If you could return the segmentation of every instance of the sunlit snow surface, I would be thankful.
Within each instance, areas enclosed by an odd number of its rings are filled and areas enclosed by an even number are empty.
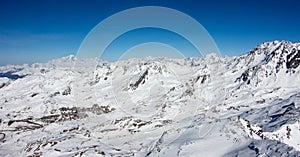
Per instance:
[[[96,60],[79,60],[72,56],[65,57],[42,64],[7,66],[0,67],[0,73],[13,75],[14,78],[0,77],[0,156],[153,156],[300,156],[300,128],[299,124],[300,116],[300,52],[298,43],[282,42],[275,41],[261,44],[247,54],[236,57],[222,57],[212,54],[202,58],[175,59],[157,58],[133,59],[114,62],[97,61],[97,67],[91,66]],[[76,64],[80,64],[81,69],[74,68]]]

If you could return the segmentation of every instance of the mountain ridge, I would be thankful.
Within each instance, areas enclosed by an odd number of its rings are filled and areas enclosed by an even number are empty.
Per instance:
[[[164,58],[131,59],[114,62],[110,62],[91,59],[87,60],[78,59],[74,56],[69,56],[44,63],[38,63],[30,65],[4,66],[0,67],[1,73],[10,72],[23,78],[12,79],[4,77],[0,78],[0,101],[1,105],[0,128],[0,156],[10,155],[15,156],[71,156],[97,156],[172,156],[196,156],[200,153],[212,156],[257,156],[261,155],[278,156],[299,156],[300,144],[297,140],[300,135],[299,127],[300,113],[299,109],[300,103],[300,43],[293,43],[285,41],[275,41],[261,44],[249,52],[240,56],[230,57],[221,57],[214,54],[201,58],[172,59]]]

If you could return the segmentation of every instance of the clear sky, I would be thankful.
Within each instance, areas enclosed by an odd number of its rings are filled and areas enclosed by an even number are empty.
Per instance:
[[[71,1],[67,0],[0,0],[0,65],[42,62],[52,59],[76,53],[83,39],[91,29],[105,18],[122,10],[140,6],[162,6],[172,8],[183,12],[194,18],[205,27],[214,39],[218,46],[222,55],[239,55],[248,51],[262,42],[277,40],[287,40],[295,42],[300,42],[300,1],[296,0],[251,0],[247,1],[241,0],[235,1],[217,0],[99,0],[95,1],[87,0],[82,1],[74,0]],[[135,33],[142,37],[147,35],[147,31],[141,30]],[[115,56],[112,50],[108,56]],[[152,38],[150,42],[156,42]]]

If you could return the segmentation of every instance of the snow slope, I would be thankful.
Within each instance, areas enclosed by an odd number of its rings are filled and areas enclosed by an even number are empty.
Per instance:
[[[0,67],[0,101],[0,156],[300,156],[300,128],[299,124],[300,116],[300,43],[293,43],[285,41],[275,41],[261,44],[248,53],[235,57],[221,57],[211,54],[202,58],[173,59],[165,58],[155,58],[133,59],[114,62],[100,61],[96,59],[77,59],[74,55],[50,61],[46,63],[38,63],[30,65],[13,65]]]

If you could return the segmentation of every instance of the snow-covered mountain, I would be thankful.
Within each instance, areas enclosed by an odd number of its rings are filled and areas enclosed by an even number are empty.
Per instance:
[[[116,62],[109,62],[92,59],[77,59],[74,55],[50,61],[46,63],[38,63],[30,65],[13,65],[0,67],[0,156],[175,156],[300,156],[300,43],[294,43],[283,41],[275,41],[263,43],[244,55],[233,57],[220,57],[212,53],[202,58],[175,59],[161,58],[152,58],[123,60]]]

